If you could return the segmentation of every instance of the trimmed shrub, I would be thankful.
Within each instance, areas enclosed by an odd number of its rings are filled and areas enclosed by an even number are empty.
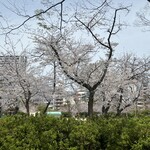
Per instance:
[[[79,120],[81,119],[67,118],[63,117],[57,118],[44,115],[31,116],[29,117],[26,115],[16,115],[12,116],[6,116],[0,119],[0,150],[48,150],[108,150],[150,150],[150,117],[142,115],[138,117],[128,117],[130,118],[122,117],[113,117],[109,116],[105,117],[104,116],[96,117],[93,119],[88,119],[85,121]]]

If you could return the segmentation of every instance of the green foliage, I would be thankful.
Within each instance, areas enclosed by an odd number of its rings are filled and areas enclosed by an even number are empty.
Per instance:
[[[138,115],[138,116],[142,116],[140,117],[145,116],[150,116],[150,110],[143,110],[139,112]]]
[[[96,117],[93,119],[88,119],[85,121],[78,119],[62,117],[60,118],[51,117],[44,115],[37,115],[36,117],[32,116],[28,117],[27,115],[23,115],[19,114],[19,115],[10,116],[6,116],[0,119],[0,150],[47,150],[45,149],[52,150],[113,150],[111,149],[118,150],[150,150],[150,117],[142,115],[138,117],[114,117],[109,116],[105,117],[104,116]]]
[[[62,116],[65,117],[71,117],[73,115],[69,112],[62,112]]]

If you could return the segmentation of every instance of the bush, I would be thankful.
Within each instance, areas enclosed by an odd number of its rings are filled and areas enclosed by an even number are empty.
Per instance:
[[[137,118],[131,117],[128,118],[124,117],[105,117],[101,116],[93,119],[87,119],[86,121],[76,120],[72,118],[66,118],[62,117],[60,118],[56,118],[44,115],[34,117],[32,116],[28,117],[27,115],[16,115],[12,116],[6,116],[0,119],[0,150],[36,150],[34,149],[41,150],[68,150],[114,150],[150,150],[150,116],[135,117]]]
[[[71,117],[72,116],[71,112],[62,112],[62,117]]]

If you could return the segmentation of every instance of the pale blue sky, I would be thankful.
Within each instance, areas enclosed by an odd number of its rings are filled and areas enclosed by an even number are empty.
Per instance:
[[[137,55],[138,56],[146,56],[150,55],[150,45],[149,47],[150,39],[150,32],[144,32],[143,33],[142,28],[136,26],[134,23],[136,19],[136,13],[137,11],[141,11],[144,6],[146,5],[150,5],[150,3],[147,2],[147,0],[114,0],[114,2],[124,3],[122,4],[127,5],[133,4],[132,5],[131,10],[127,17],[125,18],[128,24],[128,26],[121,31],[115,38],[116,42],[120,43],[119,44],[116,49],[115,54],[116,55],[120,55],[124,53],[133,53]],[[11,7],[7,2],[7,0],[1,0],[0,3],[0,11],[2,15],[8,19],[10,23],[16,23],[20,24],[22,21],[21,17],[18,17],[16,16],[2,5],[2,3],[6,4],[6,6]],[[33,14],[35,9],[40,8],[40,0],[15,0],[16,6],[20,6],[24,4],[25,4],[26,10],[31,14],[32,12]],[[26,35],[24,35],[22,40],[25,48],[26,44],[30,42],[30,44],[32,43],[28,38]],[[3,45],[4,37],[0,35],[0,44]],[[66,0],[65,4],[72,2],[72,1],[75,2],[75,0]],[[32,22],[31,20],[30,24]],[[14,0],[10,0],[13,1],[14,1]],[[18,34],[17,37],[19,36]],[[16,36],[14,39],[15,40]]]
[[[119,2],[124,1],[125,4],[130,4],[131,2],[132,6],[130,12],[126,18],[129,25],[126,29],[122,30],[119,34],[119,36],[117,36],[119,45],[118,44],[116,53],[119,54],[126,52],[133,53],[139,56],[141,56],[146,55],[144,56],[150,55],[150,48],[149,44],[150,40],[150,32],[143,32],[143,28],[139,27],[138,28],[135,24],[135,20],[137,20],[136,16],[136,12],[138,11],[140,12],[145,5],[149,5],[150,3],[147,2],[147,0],[129,0],[123,1],[125,0],[119,0],[121,1]]]

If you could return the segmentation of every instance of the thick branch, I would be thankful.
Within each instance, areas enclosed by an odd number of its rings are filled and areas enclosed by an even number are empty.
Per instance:
[[[111,43],[111,38],[113,34],[115,34],[120,30],[118,29],[115,33],[113,32],[116,24],[117,15],[118,11],[123,10],[129,10],[126,8],[118,8],[120,9],[116,9],[114,15],[112,25],[110,29],[109,31],[108,29],[109,35],[107,40],[108,42],[108,48],[110,51],[108,56],[108,60],[110,60],[112,56],[113,50]]]
[[[105,68],[103,72],[103,74],[100,79],[92,88],[94,90],[101,84],[105,77],[108,69],[109,63],[110,62],[107,62]]]
[[[80,79],[76,79],[68,73],[68,72],[64,67],[62,63],[62,61],[57,50],[56,49],[53,45],[50,45],[56,56],[58,60],[58,62],[62,69],[64,73],[67,77],[80,85],[81,85],[87,89],[91,89],[91,86],[90,85],[85,83],[84,81]]]

